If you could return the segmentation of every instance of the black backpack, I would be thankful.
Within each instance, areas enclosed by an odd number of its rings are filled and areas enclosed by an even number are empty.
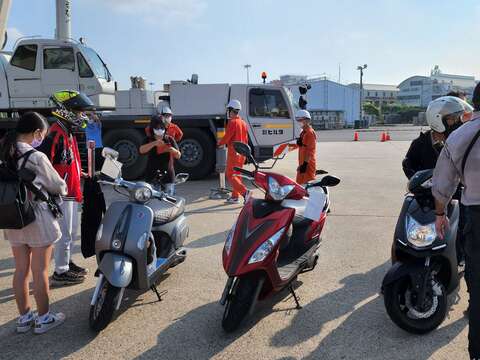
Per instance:
[[[31,154],[36,150],[31,150],[20,156],[19,160],[23,158],[23,163],[17,171],[12,170],[4,163],[0,164],[0,229],[21,229],[35,221],[35,216],[33,207],[28,195],[28,185],[35,179],[35,174],[29,170],[25,168],[26,163]]]

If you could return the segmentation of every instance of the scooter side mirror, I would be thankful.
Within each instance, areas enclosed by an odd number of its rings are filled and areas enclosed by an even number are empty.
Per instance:
[[[319,186],[332,187],[337,186],[340,182],[341,180],[335,176],[327,175],[320,180],[319,185]]]
[[[235,151],[241,155],[245,156],[245,157],[249,158],[253,155],[251,155],[251,150],[249,145],[241,142],[234,142],[234,147]]]
[[[188,180],[189,176],[189,174],[187,173],[180,173],[175,176],[175,184],[179,184],[184,183]]]

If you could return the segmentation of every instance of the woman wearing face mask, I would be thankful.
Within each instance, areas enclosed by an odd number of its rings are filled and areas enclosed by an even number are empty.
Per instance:
[[[165,124],[163,119],[159,116],[153,116],[151,120],[150,126],[145,129],[146,137],[143,144],[139,149],[139,153],[143,155],[148,154],[148,162],[146,174],[146,181],[151,182],[156,178],[157,171],[166,172],[167,176],[163,180],[166,185],[166,191],[173,195],[173,185],[175,176],[174,165],[174,161],[180,158],[181,154],[179,150],[176,141],[170,136],[166,134]]]
[[[35,216],[35,221],[22,229],[18,230],[5,230],[5,237],[10,242],[15,262],[15,271],[13,281],[13,287],[20,316],[17,322],[17,332],[23,333],[29,331],[33,326],[35,334],[41,334],[61,324],[65,319],[65,315],[61,313],[51,313],[49,307],[49,289],[48,270],[54,243],[61,238],[60,225],[49,209],[46,203],[37,201],[33,195],[28,194],[32,200]],[[8,134],[0,145],[0,159],[9,168],[15,172],[21,165],[35,174],[34,184],[41,192],[53,195],[67,195],[67,185],[54,169],[46,155],[33,149],[40,146],[47,133],[48,125],[44,117],[34,112],[30,112],[23,115],[19,120],[15,131]],[[33,276],[34,290],[34,296],[37,306],[37,312],[33,312],[29,296],[29,281],[30,269]]]
[[[298,156],[299,164],[297,171],[296,182],[299,184],[304,184],[315,179],[316,169],[316,134],[314,130],[311,126],[311,114],[306,110],[298,110],[295,116],[297,122],[301,125],[302,131],[296,145],[290,145],[290,150],[299,148],[299,158]]]

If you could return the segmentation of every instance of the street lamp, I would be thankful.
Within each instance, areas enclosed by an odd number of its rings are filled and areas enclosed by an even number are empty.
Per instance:
[[[251,65],[249,64],[245,64],[244,67],[246,69],[247,73],[247,84],[249,84],[249,68],[251,68]]]
[[[360,120],[363,121],[363,69],[364,71],[367,67],[367,64],[362,65],[364,66],[361,65],[357,67],[357,71],[358,69],[360,72]]]

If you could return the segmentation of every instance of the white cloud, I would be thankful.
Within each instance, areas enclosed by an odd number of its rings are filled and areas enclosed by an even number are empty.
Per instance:
[[[157,23],[163,25],[178,21],[187,22],[191,21],[201,16],[204,12],[207,6],[206,2],[203,0],[145,0],[138,1],[128,0],[99,0],[106,4],[111,8],[119,12],[134,15],[140,15],[142,19],[151,22],[155,21]]]

